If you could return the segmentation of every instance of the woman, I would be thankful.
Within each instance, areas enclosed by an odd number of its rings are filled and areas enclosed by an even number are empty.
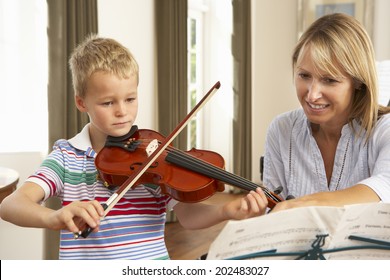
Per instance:
[[[383,201],[390,202],[390,123],[389,108],[378,105],[378,90],[375,59],[372,44],[367,33],[359,22],[352,17],[344,14],[330,14],[322,17],[312,24],[302,36],[293,52],[292,61],[297,96],[302,108],[278,116],[270,125],[267,136],[264,166],[264,185],[272,190],[283,185],[282,197],[296,197],[278,204],[273,211],[297,207],[316,205],[341,206],[348,204]]]

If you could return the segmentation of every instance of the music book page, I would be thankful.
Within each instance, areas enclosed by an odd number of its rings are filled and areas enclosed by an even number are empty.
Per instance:
[[[229,221],[210,247],[207,259],[226,259],[249,254],[274,250],[278,253],[292,252],[303,253],[311,249],[317,235],[327,234],[322,250],[350,246],[373,245],[365,242],[347,239],[350,235],[354,235],[390,242],[390,204],[380,203],[353,205],[342,207],[306,207],[291,209],[241,221]],[[353,250],[324,254],[326,259],[390,259],[390,250],[363,250]],[[288,256],[273,256],[261,257],[261,259],[295,259],[299,254]]]

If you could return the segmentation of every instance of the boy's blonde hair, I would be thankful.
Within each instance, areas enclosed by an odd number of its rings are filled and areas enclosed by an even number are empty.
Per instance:
[[[101,38],[96,35],[91,35],[86,38],[86,40],[76,47],[71,56],[69,63],[72,76],[73,86],[75,94],[83,98],[85,98],[87,82],[91,75],[97,71],[101,71],[113,74],[121,78],[128,78],[133,75],[135,75],[138,83],[139,79],[139,70],[138,63],[128,49],[113,39],[105,38]]]
[[[356,88],[352,103],[352,109],[349,121],[351,125],[353,119],[357,120],[366,131],[366,137],[368,138],[372,131],[378,118],[383,114],[388,113],[388,108],[378,105],[378,86],[375,57],[372,43],[367,33],[361,24],[353,17],[345,14],[338,13],[324,16],[313,23],[301,37],[294,50],[292,59],[293,70],[295,74],[297,64],[300,60],[304,51],[302,50],[309,50],[312,58],[318,69],[326,72],[334,76],[340,76],[341,72],[347,73],[354,81]]]

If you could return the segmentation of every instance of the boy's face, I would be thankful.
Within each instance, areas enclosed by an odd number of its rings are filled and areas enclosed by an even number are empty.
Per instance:
[[[88,113],[91,125],[91,131],[99,134],[104,138],[108,135],[117,137],[128,133],[136,118],[138,110],[138,103],[137,90],[138,84],[135,74],[127,79],[122,79],[112,74],[99,71],[91,75],[87,84],[87,88],[85,98],[76,96],[76,107],[82,112]]]

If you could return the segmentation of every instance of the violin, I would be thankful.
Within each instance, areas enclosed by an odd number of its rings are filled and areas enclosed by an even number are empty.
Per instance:
[[[283,199],[265,188],[237,175],[228,172],[224,169],[225,163],[223,157],[215,152],[205,150],[193,149],[184,152],[169,146],[163,152],[151,165],[135,184],[137,185],[145,183],[159,185],[163,193],[167,194],[179,201],[189,203],[199,202],[210,197],[216,193],[224,190],[224,183],[235,186],[248,191],[254,190],[258,187],[261,187],[267,197],[269,207],[272,208]],[[153,130],[139,129],[134,125],[127,135],[120,137],[108,137],[105,146],[99,153],[95,161],[100,177],[107,187],[122,185],[125,181],[132,173],[137,171],[138,167],[148,158],[150,153],[166,138]]]
[[[217,153],[211,151],[195,149],[184,152],[174,149],[171,145],[162,152],[162,153],[151,165],[141,177],[135,183],[135,185],[144,184],[152,184],[160,186],[162,192],[170,196],[179,201],[192,203],[201,201],[208,198],[218,191],[223,191],[225,187],[223,183],[201,174],[192,171],[179,165],[171,164],[165,160],[168,154],[173,151],[180,154],[184,158],[196,158],[207,164],[224,168],[224,158]],[[108,137],[104,147],[98,154],[95,160],[95,164],[99,172],[99,176],[106,187],[113,187],[122,185],[148,158],[157,146],[166,138],[156,131],[145,129],[139,129],[134,125],[127,135],[120,137]]]
[[[211,196],[216,191],[222,191],[224,188],[222,183],[216,180],[214,176],[227,175],[223,171],[224,161],[222,157],[215,153],[207,151],[194,149],[187,152],[176,150],[170,145],[174,138],[181,132],[191,119],[213,95],[220,87],[220,82],[217,82],[191,111],[166,138],[149,130],[139,130],[135,127],[129,132],[131,136],[127,135],[118,139],[109,139],[112,143],[108,149],[103,148],[97,155],[96,164],[101,176],[108,186],[120,184],[117,189],[102,206],[104,210],[103,218],[123,196],[129,190],[141,182],[157,183],[168,194],[181,201],[190,202],[197,202]],[[270,208],[282,199],[264,188]],[[84,231],[75,233],[74,238],[81,236],[85,238],[92,232],[93,228],[87,227]],[[174,161],[175,169],[171,165],[167,168],[168,164],[165,160],[170,153],[169,159]],[[242,180],[248,182],[248,180],[239,179],[232,175],[232,184]],[[192,165],[197,166],[196,175],[190,172]],[[192,179],[201,186],[194,187]],[[187,161],[187,166],[183,166],[182,160]],[[114,157],[109,151],[116,151]],[[259,186],[250,185],[253,190]],[[137,151],[137,157],[131,158]],[[121,144],[125,139],[126,145]],[[225,181],[228,176],[223,176]],[[182,173],[176,173],[179,169]],[[237,183],[241,187],[241,182]],[[205,167],[199,169],[199,166]]]
[[[162,192],[169,195],[178,201],[191,203],[201,201],[210,197],[218,191],[220,192],[225,189],[224,183],[235,186],[248,191],[261,187],[267,197],[269,207],[272,208],[283,199],[270,191],[266,188],[258,185],[244,178],[228,172],[224,168],[225,162],[222,156],[215,152],[204,150],[199,150],[194,148],[189,151],[182,151],[169,146],[151,165],[135,184],[137,185],[146,183],[159,185]],[[96,157],[95,164],[104,183],[108,187],[122,185],[137,169],[148,158],[150,153],[166,138],[154,130],[143,129],[139,129],[134,125],[127,135],[120,137],[108,137],[105,146]]]

